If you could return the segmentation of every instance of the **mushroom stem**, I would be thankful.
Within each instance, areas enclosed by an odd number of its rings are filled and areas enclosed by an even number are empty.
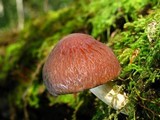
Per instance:
[[[127,109],[123,107],[127,104],[128,100],[128,97],[127,99],[126,93],[122,93],[124,94],[119,93],[120,90],[115,88],[114,90],[113,87],[113,82],[111,81],[112,82],[107,82],[107,84],[104,84],[91,89],[90,90],[91,92],[101,100],[108,105],[109,105],[115,109],[116,110],[120,110],[120,112],[127,115],[128,113]]]

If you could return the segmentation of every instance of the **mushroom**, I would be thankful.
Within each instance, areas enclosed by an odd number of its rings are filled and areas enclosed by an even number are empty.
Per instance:
[[[121,68],[119,63],[116,57],[110,48],[108,47],[104,44],[96,40],[91,36],[86,34],[78,33],[73,33],[61,39],[57,45],[53,48],[46,61],[43,68],[43,77],[44,83],[46,87],[51,94],[55,96],[62,94],[67,94],[74,93],[88,89],[95,95],[100,99],[107,104],[112,106],[114,109],[118,110],[123,108],[126,104],[128,100],[126,95],[125,93],[121,94],[120,94],[118,90],[114,89],[113,88],[113,84],[111,81],[116,78],[120,74]],[[123,110],[123,114],[127,112]]]

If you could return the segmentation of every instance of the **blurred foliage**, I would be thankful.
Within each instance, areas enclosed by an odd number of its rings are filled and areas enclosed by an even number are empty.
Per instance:
[[[70,6],[54,11],[49,11],[43,15],[37,16],[37,19],[33,18],[26,23],[24,30],[19,32],[12,30],[3,32],[0,36],[0,88],[1,92],[0,107],[0,119],[14,119],[19,120],[23,119],[28,120],[46,119],[48,120],[56,118],[57,119],[94,119],[92,120],[102,119],[106,120],[117,119],[160,119],[160,63],[160,7],[159,9],[160,3],[158,0],[149,1],[151,0],[123,0],[119,1],[115,0],[114,1],[104,0],[83,0],[79,1],[74,1]],[[42,80],[41,71],[45,60],[51,50],[58,41],[64,36],[73,32],[78,32],[90,34],[102,42],[106,43],[113,49],[119,60],[123,69],[121,74],[115,83],[122,85],[123,89],[129,97],[129,104],[126,106],[129,112],[128,116],[121,114],[120,111],[116,111],[109,107],[93,96],[90,92],[86,91],[79,93],[76,95],[65,95],[57,97],[56,98],[50,95],[46,90]]]
[[[16,12],[16,2],[14,1],[0,0],[0,6],[1,6],[0,10],[1,8],[0,13],[0,28],[13,25],[13,24],[15,21],[16,18],[17,20],[17,14],[16,16],[14,12]],[[3,10],[2,8],[3,6]]]
[[[35,18],[41,15],[42,15],[47,12],[53,10],[57,10],[68,6],[69,3],[70,5],[73,0],[44,0],[40,2],[36,0],[22,0],[23,2],[23,6],[25,21],[27,21],[31,19],[31,18]],[[16,27],[18,23],[18,19],[17,4],[17,0],[0,0],[0,28],[5,29],[11,29],[12,27]]]

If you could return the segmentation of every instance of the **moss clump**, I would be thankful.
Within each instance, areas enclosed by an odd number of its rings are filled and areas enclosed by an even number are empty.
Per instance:
[[[115,36],[112,41],[113,41],[113,47],[117,52],[119,55],[119,60],[120,60],[123,67],[123,70],[121,75],[120,78],[123,82],[125,85],[125,90],[126,90],[128,94],[130,99],[130,103],[128,104],[134,104],[134,107],[131,109],[135,109],[136,117],[135,115],[136,118],[151,119],[157,119],[159,118],[160,108],[158,107],[160,104],[159,100],[160,96],[159,92],[160,74],[160,63],[157,61],[160,61],[160,13],[159,15],[160,10],[157,10],[148,16],[144,18],[143,17],[131,23],[126,23],[124,27],[125,31]]]

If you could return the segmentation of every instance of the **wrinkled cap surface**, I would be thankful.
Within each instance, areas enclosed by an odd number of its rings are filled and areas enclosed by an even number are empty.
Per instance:
[[[74,33],[67,36],[60,40],[58,44],[53,48],[44,65],[43,70],[43,77],[44,83],[46,86],[49,92],[53,95],[72,93],[78,92],[83,90],[92,88],[105,83],[115,78],[119,75],[121,68],[119,63],[116,57],[110,48],[108,47],[104,44],[96,40],[90,36],[85,34],[78,33]]]

